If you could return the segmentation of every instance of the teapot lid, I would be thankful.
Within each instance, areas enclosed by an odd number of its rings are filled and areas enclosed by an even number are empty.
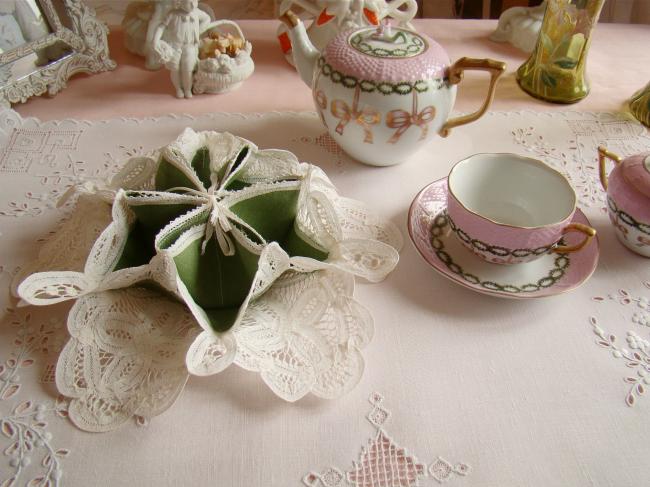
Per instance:
[[[329,42],[323,53],[325,60],[335,70],[344,75],[355,77],[359,80],[394,83],[444,78],[450,61],[446,51],[436,42],[427,36],[405,29],[392,27],[388,24],[382,24],[378,27],[372,27],[340,33]]]
[[[650,199],[650,152],[647,152],[626,158],[622,163],[622,174],[624,179],[638,191]]]

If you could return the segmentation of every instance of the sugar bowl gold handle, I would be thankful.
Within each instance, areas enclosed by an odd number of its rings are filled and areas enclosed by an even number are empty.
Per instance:
[[[575,231],[585,234],[585,238],[577,244],[571,246],[565,245],[560,245],[552,249],[554,253],[570,253],[578,251],[585,247],[596,235],[596,230],[586,225],[579,223],[572,223],[563,229],[563,234]]]
[[[504,62],[487,59],[476,59],[464,57],[454,63],[449,69],[448,77],[450,85],[455,85],[462,81],[465,70],[473,70],[486,71],[490,73],[490,82],[487,96],[482,106],[475,112],[448,120],[443,126],[440,132],[441,137],[447,137],[451,129],[455,127],[473,122],[483,116],[493,101],[497,80],[504,72],[507,66]]]
[[[608,187],[608,178],[606,170],[606,160],[609,159],[613,161],[617,164],[622,161],[621,157],[614,153],[608,150],[603,146],[598,146],[599,162],[599,172],[601,184],[604,190],[607,191]]]

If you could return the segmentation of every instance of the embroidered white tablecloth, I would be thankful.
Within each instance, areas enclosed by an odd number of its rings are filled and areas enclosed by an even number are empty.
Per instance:
[[[650,261],[632,254],[617,242],[607,217],[597,174],[596,145],[603,144],[623,156],[650,149],[650,137],[643,127],[619,114],[496,112],[433,143],[405,164],[382,169],[363,166],[345,157],[325,133],[315,113],[221,114],[89,122],[70,120],[41,123],[9,112],[0,113],[0,280],[3,315],[0,336],[0,485],[148,485],[245,486],[391,486],[432,485],[446,481],[459,486],[638,486],[650,482],[650,398],[643,397],[650,382]],[[417,192],[428,183],[445,176],[453,163],[475,152],[515,152],[541,159],[566,173],[580,197],[580,205],[599,233],[601,253],[598,269],[589,281],[572,293],[539,300],[512,301],[476,294],[447,280],[431,269],[409,243],[403,248],[398,268],[380,286],[357,285],[356,297],[375,317],[375,337],[365,351],[366,369],[358,387],[336,402],[309,397],[292,404],[275,397],[256,375],[234,367],[211,378],[192,377],[176,405],[149,423],[139,419],[107,434],[89,434],[76,429],[66,418],[66,400],[57,400],[54,373],[58,352],[66,339],[65,319],[69,304],[45,308],[18,308],[7,292],[12,276],[38,253],[39,242],[55,231],[70,210],[55,203],[70,184],[110,177],[124,159],[169,143],[188,125],[198,130],[226,130],[254,141],[261,148],[284,148],[325,170],[342,194],[364,201],[398,225],[406,237],[407,208]]]

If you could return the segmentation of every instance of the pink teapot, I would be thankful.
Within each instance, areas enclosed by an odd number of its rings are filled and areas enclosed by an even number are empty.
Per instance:
[[[650,257],[650,152],[634,155],[624,159],[602,147],[598,147],[599,159],[600,179],[603,187],[607,192],[607,202],[609,217],[615,228],[616,234],[621,243],[634,252],[645,257]],[[617,164],[608,176],[606,170],[606,159],[613,160]]]
[[[403,162],[438,134],[445,138],[454,127],[475,121],[485,113],[493,98],[497,79],[505,70],[505,63],[486,59],[462,58],[452,65],[445,50],[432,39],[416,32],[382,23],[377,27],[366,27],[340,32],[320,52],[312,43],[302,22],[290,9],[280,19],[288,26],[295,65],[302,79],[312,90],[315,105],[321,120],[331,136],[346,153],[364,163],[377,166],[389,166]],[[456,95],[456,86],[463,78],[464,71],[469,69],[489,71],[490,77],[489,91],[483,104],[476,112],[454,118],[449,117]]]

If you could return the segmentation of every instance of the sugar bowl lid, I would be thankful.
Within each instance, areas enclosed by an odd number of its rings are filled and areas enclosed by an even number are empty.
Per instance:
[[[624,179],[638,191],[650,199],[650,152],[644,153],[628,157],[622,163],[622,174]]]
[[[435,79],[444,79],[450,60],[445,50],[434,40],[424,35],[406,29],[393,27],[389,24],[382,24],[377,27],[364,28],[340,33],[329,42],[323,53],[324,60],[335,70],[346,76],[353,77],[360,81],[399,83]]]

